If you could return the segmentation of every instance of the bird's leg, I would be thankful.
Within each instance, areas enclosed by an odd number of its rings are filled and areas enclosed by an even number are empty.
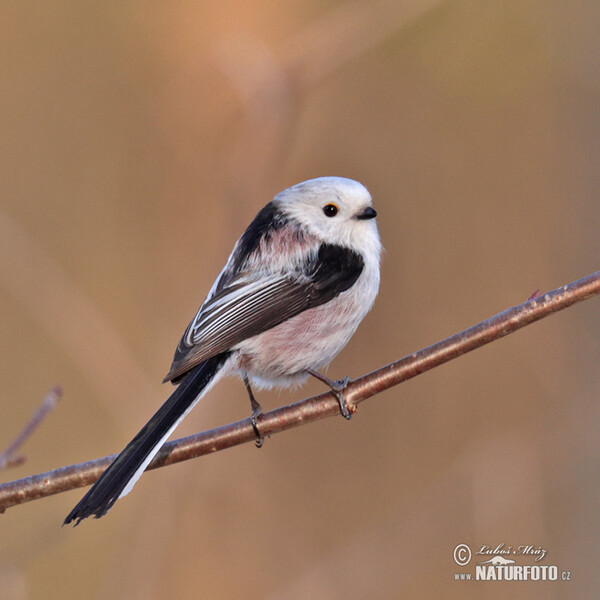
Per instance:
[[[331,379],[324,375],[312,369],[306,369],[307,373],[329,386],[337,399],[340,407],[341,414],[348,420],[352,418],[352,413],[349,408],[345,397],[343,391],[347,386],[350,380],[348,376],[336,381]]]
[[[260,434],[258,428],[258,418],[263,412],[262,406],[259,403],[255,398],[246,373],[243,373],[243,380],[249,395],[252,409],[252,412],[250,418],[251,424],[255,434],[256,438],[255,444],[257,448],[261,448],[264,442],[264,438]]]

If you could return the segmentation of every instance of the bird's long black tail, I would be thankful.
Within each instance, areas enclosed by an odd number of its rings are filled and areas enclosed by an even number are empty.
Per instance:
[[[111,508],[118,498],[128,493],[163,444],[180,421],[194,405],[208,387],[222,367],[230,352],[226,352],[209,359],[194,368],[186,375],[173,393],[148,422],[117,457],[65,519],[64,524],[75,521],[75,526],[83,519],[93,515],[97,518],[101,517]]]

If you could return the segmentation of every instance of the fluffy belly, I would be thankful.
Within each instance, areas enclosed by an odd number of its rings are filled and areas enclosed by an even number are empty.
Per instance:
[[[269,330],[245,341],[239,347],[238,367],[247,372],[253,382],[259,386],[288,385],[295,380],[300,383],[306,378],[304,371],[309,368],[319,369],[328,364],[344,347],[356,329],[369,307],[364,310],[341,296],[327,304],[308,310]]]

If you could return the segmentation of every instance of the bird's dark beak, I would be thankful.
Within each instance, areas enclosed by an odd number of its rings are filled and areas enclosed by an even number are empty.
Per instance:
[[[366,220],[374,218],[377,216],[377,212],[371,207],[370,206],[366,208],[361,212],[356,215],[356,218],[360,220]]]

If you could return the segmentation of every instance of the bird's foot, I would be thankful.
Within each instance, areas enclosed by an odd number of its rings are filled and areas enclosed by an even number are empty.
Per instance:
[[[319,380],[328,385],[338,401],[340,412],[347,420],[351,419],[353,411],[349,407],[343,392],[349,384],[350,380],[348,376],[347,376],[342,379],[335,381],[316,371],[312,370],[307,370],[308,373]]]
[[[254,432],[256,437],[255,444],[257,448],[261,448],[264,443],[264,437],[260,433],[258,427],[258,418],[262,413],[262,407],[257,402],[255,408],[254,406],[250,417],[250,421]]]
[[[249,395],[252,410],[250,418],[250,422],[256,437],[255,444],[257,448],[261,448],[264,443],[264,438],[260,433],[258,429],[258,419],[263,412],[262,406],[259,403],[254,396],[247,374],[243,373],[243,380]]]
[[[352,416],[352,413],[349,407],[343,392],[348,385],[350,380],[348,376],[347,376],[342,379],[336,381],[332,381],[330,386],[332,391],[337,398],[340,409],[341,414],[348,420],[350,420]]]

